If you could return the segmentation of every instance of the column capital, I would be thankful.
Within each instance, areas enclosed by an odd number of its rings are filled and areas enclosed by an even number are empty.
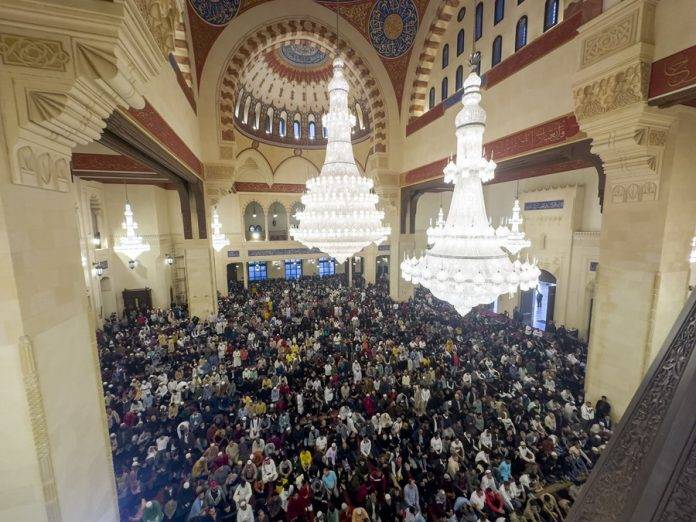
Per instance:
[[[659,194],[662,157],[670,128],[675,120],[673,116],[648,106],[648,90],[654,45],[653,31],[656,0],[627,0],[616,5],[581,28],[580,58],[573,89],[574,111],[580,127],[592,140],[592,152],[601,157],[607,179],[607,199],[611,204],[656,200]]]
[[[100,138],[107,117],[117,108],[144,108],[143,86],[158,73],[164,62],[169,36],[172,42],[177,11],[173,0],[122,0],[111,3],[93,1],[79,8],[59,2],[36,3],[20,0],[8,0],[0,5],[0,83],[7,94],[1,107],[12,164],[12,183],[64,192],[68,191],[71,149],[79,144],[86,144]]]

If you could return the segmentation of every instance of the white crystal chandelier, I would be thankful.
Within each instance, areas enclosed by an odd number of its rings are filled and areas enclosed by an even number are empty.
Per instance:
[[[121,227],[126,231],[126,235],[119,237],[114,247],[114,251],[124,254],[134,261],[141,254],[150,250],[150,244],[145,242],[142,236],[135,234],[138,226],[134,219],[134,215],[130,203],[126,200],[124,211],[124,220]]]
[[[502,224],[496,231],[488,222],[481,183],[493,179],[496,164],[482,156],[482,145],[487,113],[479,106],[481,78],[472,71],[464,83],[463,107],[455,119],[457,146],[456,164],[450,161],[444,170],[444,182],[454,184],[453,196],[446,221],[441,209],[435,226],[427,229],[429,248],[422,257],[405,258],[401,264],[403,279],[428,288],[434,296],[453,305],[459,314],[464,315],[477,305],[491,303],[504,293],[514,293],[519,287],[523,292],[537,286],[540,272],[535,263],[513,261],[510,257],[531,244],[519,229],[521,223],[519,201],[515,201],[511,220],[512,230]]]
[[[221,232],[222,227],[217,209],[214,207],[212,211],[212,219],[211,228],[213,232],[211,240],[212,240],[212,245],[216,252],[219,252],[221,249],[230,244],[230,242],[226,235]]]
[[[376,209],[378,196],[371,192],[373,181],[361,175],[354,159],[351,138],[351,129],[355,124],[355,116],[348,110],[348,83],[344,75],[344,61],[338,56],[333,63],[333,76],[328,85],[329,97],[329,110],[322,120],[327,132],[327,146],[324,164],[319,175],[306,181],[306,193],[301,197],[304,208],[295,215],[299,225],[290,229],[291,236],[310,248],[315,248],[342,262],[371,243],[380,244],[390,233],[390,227],[381,225],[385,213]]]

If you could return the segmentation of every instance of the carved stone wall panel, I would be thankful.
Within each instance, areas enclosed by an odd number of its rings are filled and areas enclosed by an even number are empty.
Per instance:
[[[665,347],[658,356],[616,430],[612,439],[583,489],[568,518],[569,522],[600,522],[628,519],[627,515],[638,498],[631,498],[632,487],[640,488],[636,481],[653,446],[660,443],[656,437],[687,368],[696,346],[696,301],[692,297],[675,332],[668,337]],[[671,521],[692,520],[693,512],[682,511],[694,502],[693,494],[687,503],[678,503],[693,487],[693,465],[689,466],[690,457],[682,472],[687,471],[687,476],[683,479],[688,486],[686,490],[677,486],[674,508],[669,508],[669,502],[663,519]],[[631,520],[655,520],[651,517],[638,517]],[[668,515],[674,513],[674,517]]]
[[[42,485],[47,518],[48,522],[60,522],[62,519],[56,485],[47,425],[40,386],[34,351],[30,339],[24,335],[20,340],[19,345],[22,374],[29,412],[31,426]]]
[[[628,66],[618,71],[575,89],[573,94],[575,102],[575,113],[578,120],[582,122],[631,105],[647,101],[651,63],[640,61]]]
[[[164,57],[168,57],[175,47],[174,37],[177,21],[179,17],[179,11],[176,0],[136,0],[136,4]]]
[[[59,154],[34,144],[21,144],[16,150],[13,160],[16,166],[13,170],[13,182],[17,184],[68,193],[70,181],[69,156]]]
[[[42,69],[61,72],[65,72],[66,66],[70,60],[70,54],[65,51],[60,40],[36,38],[13,34],[0,34],[0,59],[4,65],[26,67],[34,69]]]
[[[608,56],[628,47],[636,42],[639,18],[639,11],[635,10],[614,24],[606,28],[597,34],[593,34],[585,40],[582,45],[581,68],[591,65],[603,59]]]

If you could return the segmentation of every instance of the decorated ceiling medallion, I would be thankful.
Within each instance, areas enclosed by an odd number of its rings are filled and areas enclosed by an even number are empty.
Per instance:
[[[370,15],[368,28],[371,41],[373,46],[380,55],[386,58],[396,58],[408,52],[414,41],[418,28],[419,21],[418,12],[413,0],[404,0],[396,2],[391,0],[378,0],[375,4]]]
[[[327,54],[317,47],[308,42],[301,43],[290,43],[282,45],[280,49],[280,53],[283,58],[292,65],[301,66],[314,66],[322,64],[327,61]]]
[[[226,25],[238,12],[241,0],[189,0],[196,12],[203,20],[212,25]]]

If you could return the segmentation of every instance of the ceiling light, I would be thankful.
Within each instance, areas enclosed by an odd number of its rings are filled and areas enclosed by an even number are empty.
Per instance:
[[[446,221],[441,208],[436,223],[427,230],[429,248],[422,257],[405,258],[401,265],[403,279],[428,288],[435,297],[453,305],[459,314],[464,315],[477,305],[492,303],[503,293],[513,293],[518,289],[524,291],[537,287],[540,271],[535,263],[512,261],[510,255],[529,245],[520,231],[519,201],[513,206],[512,231],[501,225],[497,231],[489,224],[486,214],[482,183],[493,178],[496,164],[482,156],[482,145],[486,113],[479,105],[481,78],[473,71],[464,82],[463,107],[455,119],[457,145],[456,164],[450,160],[444,170],[444,181],[455,186]]]
[[[348,96],[349,86],[344,76],[344,61],[338,56],[333,63],[334,74],[328,85],[329,99],[329,112],[322,117],[322,123],[328,130],[328,139],[324,164],[319,175],[308,180],[306,184],[307,192],[301,197],[305,208],[296,214],[299,225],[290,229],[290,236],[310,248],[316,248],[342,262],[371,243],[379,244],[384,241],[391,231],[390,227],[381,225],[385,213],[376,209],[378,196],[371,192],[374,185],[372,180],[361,175],[355,162],[351,140],[351,129],[355,124],[355,118],[348,109]]]

